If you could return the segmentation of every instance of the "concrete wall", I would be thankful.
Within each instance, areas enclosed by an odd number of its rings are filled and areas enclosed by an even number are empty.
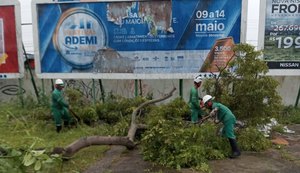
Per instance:
[[[280,84],[277,89],[278,92],[282,98],[282,101],[284,105],[295,105],[300,86],[300,76],[281,76],[279,77],[274,77]],[[298,105],[298,107],[300,107],[300,99]]]
[[[0,102],[3,102],[15,99],[18,99],[18,95],[21,90],[25,97],[28,96],[36,97],[33,85],[29,74],[25,74],[24,78],[20,80],[18,79],[0,79]],[[144,96],[148,94],[153,94],[153,98],[158,98],[171,91],[175,87],[177,88],[172,97],[164,102],[166,102],[179,96],[179,80],[142,80],[142,93]],[[284,105],[295,105],[298,92],[300,85],[300,76],[296,77],[288,76],[286,77],[274,77],[280,84],[277,90],[281,97]],[[106,94],[109,92],[126,97],[130,98],[135,96],[135,80],[101,80]],[[93,93],[93,80],[64,80],[69,87],[78,88],[84,93],[85,97],[92,99]],[[52,90],[52,85],[51,80],[47,79],[42,80],[35,78],[37,89],[41,92],[44,90],[45,93],[49,95]],[[188,102],[190,89],[193,85],[193,80],[183,80],[183,98]],[[95,87],[96,99],[100,99],[101,95],[99,81],[97,78],[94,82]],[[204,96],[206,94],[200,91],[200,95]],[[20,91],[19,86],[22,86]]]

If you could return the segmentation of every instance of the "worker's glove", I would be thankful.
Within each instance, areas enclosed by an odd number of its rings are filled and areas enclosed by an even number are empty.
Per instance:
[[[215,117],[216,115],[216,110],[215,109],[211,111],[209,115],[211,117]]]
[[[216,118],[214,121],[215,124],[218,124],[220,121]]]

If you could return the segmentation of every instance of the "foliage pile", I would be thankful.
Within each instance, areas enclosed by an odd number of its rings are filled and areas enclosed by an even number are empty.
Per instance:
[[[255,151],[260,152],[258,151],[263,151],[271,147],[271,141],[264,137],[264,135],[254,127],[248,127],[244,129],[238,134],[238,142],[243,152],[244,151]]]
[[[195,167],[199,169],[203,169],[202,166],[206,165],[207,159],[221,159],[225,157],[228,153],[229,149],[225,142],[223,138],[215,136],[215,132],[216,128],[210,124],[205,125],[200,127],[194,126],[189,126],[181,121],[179,120],[167,120],[163,119],[158,121],[156,125],[146,132],[142,140],[143,148],[142,146],[144,159],[153,161],[165,166],[176,168],[191,167]]]
[[[209,171],[209,167],[207,163],[208,160],[221,159],[229,155],[231,151],[227,139],[217,135],[218,127],[211,122],[207,122],[201,125],[202,126],[190,124],[181,120],[189,111],[188,105],[180,98],[178,98],[165,105],[160,105],[153,109],[147,116],[147,123],[149,126],[148,130],[144,133],[141,143],[144,157],[146,160],[150,160],[165,166],[176,168],[193,167],[199,170],[205,171]],[[241,129],[237,135],[239,145],[241,149],[251,151],[259,151],[264,150],[271,146],[269,141],[259,132],[255,128],[249,127],[251,128]]]
[[[268,68],[265,62],[260,59],[262,52],[260,51],[256,51],[254,47],[248,44],[239,44],[234,47],[235,56],[233,60],[229,63],[227,67],[221,70],[219,76],[214,79],[208,79],[205,83],[203,87],[206,92],[216,97],[216,100],[221,102],[230,107],[238,119],[247,120],[248,124],[256,125],[268,121],[270,117],[274,117],[278,115],[281,109],[281,99],[276,90],[277,85],[278,87],[278,82],[270,76],[264,75],[268,72]],[[233,72],[226,69],[235,69]]]
[[[58,172],[61,171],[62,167],[62,161],[60,156],[55,154],[51,155],[52,154],[47,154],[45,149],[43,149],[37,150],[33,149],[35,143],[33,143],[27,150],[15,149],[3,144],[0,145],[0,172],[13,172],[17,173],[28,172],[49,172],[54,171]]]
[[[8,146],[2,144],[1,146],[0,144],[0,172],[13,172],[18,173],[24,171],[24,167],[23,169],[21,162],[22,164],[22,160],[21,155],[23,154],[19,151]]]

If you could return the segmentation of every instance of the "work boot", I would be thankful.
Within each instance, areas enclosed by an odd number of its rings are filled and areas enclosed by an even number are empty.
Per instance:
[[[69,121],[64,121],[64,127],[68,128],[69,129],[70,128],[70,124]]]
[[[62,128],[62,126],[56,126],[56,132],[59,133],[60,133],[60,132]]]
[[[241,154],[241,153],[237,145],[237,143],[235,139],[229,138],[227,139],[229,140],[232,151],[232,156],[231,154],[230,158],[236,158],[240,156]]]

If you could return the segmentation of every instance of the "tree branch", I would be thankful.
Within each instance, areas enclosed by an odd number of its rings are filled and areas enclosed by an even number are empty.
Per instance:
[[[85,148],[94,145],[121,145],[125,146],[129,149],[133,149],[135,146],[134,139],[137,129],[146,129],[147,127],[146,125],[142,124],[136,124],[136,117],[139,110],[146,106],[150,104],[153,104],[164,100],[171,97],[176,88],[173,88],[172,91],[160,98],[148,101],[143,103],[133,111],[131,119],[131,123],[129,131],[127,136],[115,136],[111,137],[107,136],[90,136],[78,139],[69,145],[65,148],[55,147],[52,152],[54,154],[62,154],[64,158],[69,158],[71,157],[77,152],[83,148]]]

